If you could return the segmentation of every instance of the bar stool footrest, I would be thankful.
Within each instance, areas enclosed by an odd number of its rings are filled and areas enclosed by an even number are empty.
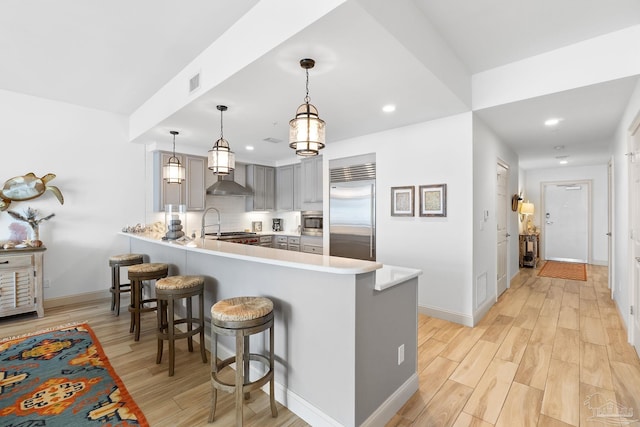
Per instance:
[[[258,389],[269,382],[273,376],[273,369],[269,369],[262,377],[243,385],[243,392],[250,392]],[[235,391],[235,383],[233,384],[228,383],[219,379],[216,372],[212,372],[212,377],[214,384],[214,386],[220,390],[232,393]],[[269,364],[269,358],[261,354],[249,353],[249,359],[263,363],[268,366]],[[235,362],[235,355],[222,361],[218,365],[218,372]]]
[[[192,318],[190,319],[178,319],[173,322],[174,326],[180,324],[186,324],[190,321],[195,327],[190,331],[182,331],[174,332],[174,339],[178,339],[187,338],[200,333],[204,326],[204,322],[200,322],[199,319]],[[162,332],[158,334],[158,338],[161,338],[168,341],[168,332],[163,332],[169,327],[166,323],[162,325]]]

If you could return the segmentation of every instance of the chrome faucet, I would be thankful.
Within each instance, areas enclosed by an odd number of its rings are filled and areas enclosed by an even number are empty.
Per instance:
[[[216,211],[217,215],[217,221],[218,219],[217,226],[218,226],[217,237],[220,238],[221,234],[221,220],[220,213],[218,209],[214,207],[209,207],[203,212],[201,220],[201,239],[205,239],[205,228],[209,226],[205,226],[205,220],[207,213],[211,210],[212,210]]]

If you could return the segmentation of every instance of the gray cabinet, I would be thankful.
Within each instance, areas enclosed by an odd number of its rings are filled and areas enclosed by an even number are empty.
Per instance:
[[[43,306],[43,280],[42,264],[44,248],[32,251],[24,251],[8,252],[0,256],[0,317],[31,312],[37,312],[38,317],[43,317],[44,313]]]
[[[278,249],[282,249],[287,250],[288,248],[288,240],[287,236],[275,236],[275,243],[274,247]]]
[[[315,157],[301,160],[302,204],[301,206],[303,210],[322,210],[323,192],[323,183],[322,156],[315,156]]]
[[[301,236],[300,245],[300,249],[302,252],[318,254],[323,254],[323,237],[307,236]]]
[[[274,248],[293,251],[300,251],[300,237],[294,236],[275,236],[275,241]]]
[[[206,192],[205,177],[207,161],[206,157],[188,155],[176,153],[176,157],[185,168],[185,181],[181,184],[167,184],[162,177],[162,167],[167,163],[168,159],[172,156],[172,152],[155,151],[154,156],[154,211],[164,211],[164,206],[168,204],[185,204],[188,211],[200,211],[205,209]]]
[[[206,197],[206,178],[205,174],[207,170],[207,157],[191,156],[186,155],[185,158],[186,178],[185,195],[185,202],[188,211],[202,211],[205,209]]]
[[[288,243],[287,249],[291,251],[300,251],[300,237],[289,236],[288,238],[287,245]]]
[[[253,192],[253,196],[246,197],[246,211],[262,211],[275,210],[275,168],[261,165],[246,165],[246,186]]]
[[[262,235],[264,236],[260,236],[260,241],[259,245],[263,247],[269,247],[269,248],[273,247],[273,236],[269,235]]]
[[[278,211],[291,211],[294,207],[294,165],[280,166],[276,170],[276,206]]]
[[[293,166],[293,210],[298,211],[302,210],[302,193],[301,170],[301,165],[302,164],[298,163]]]

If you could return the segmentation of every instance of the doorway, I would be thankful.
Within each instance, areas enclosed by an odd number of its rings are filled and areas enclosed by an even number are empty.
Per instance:
[[[629,186],[629,224],[631,233],[630,262],[629,260],[631,284],[630,288],[631,318],[629,333],[630,342],[634,345],[636,352],[640,355],[640,244],[640,113],[630,130],[629,177],[630,181]]]
[[[543,183],[541,220],[543,227],[543,247],[544,259],[549,260],[586,263],[590,263],[590,213],[591,185],[590,181],[574,181],[570,182]]]
[[[509,175],[509,166],[498,160],[497,169],[496,194],[496,211],[497,233],[497,264],[496,268],[497,276],[496,300],[507,288],[508,242],[509,235],[507,231],[507,215],[509,203],[508,189]]]

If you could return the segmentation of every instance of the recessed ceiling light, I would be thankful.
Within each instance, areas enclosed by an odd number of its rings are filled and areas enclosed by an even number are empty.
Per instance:
[[[388,113],[394,112],[396,110],[396,106],[392,104],[389,104],[382,107],[382,111]]]
[[[545,126],[549,126],[550,127],[558,125],[562,119],[558,118],[551,118],[549,119],[548,119],[544,122]]]
[[[244,147],[246,148],[245,149],[248,151],[252,151],[254,150],[254,146],[248,145]]]

